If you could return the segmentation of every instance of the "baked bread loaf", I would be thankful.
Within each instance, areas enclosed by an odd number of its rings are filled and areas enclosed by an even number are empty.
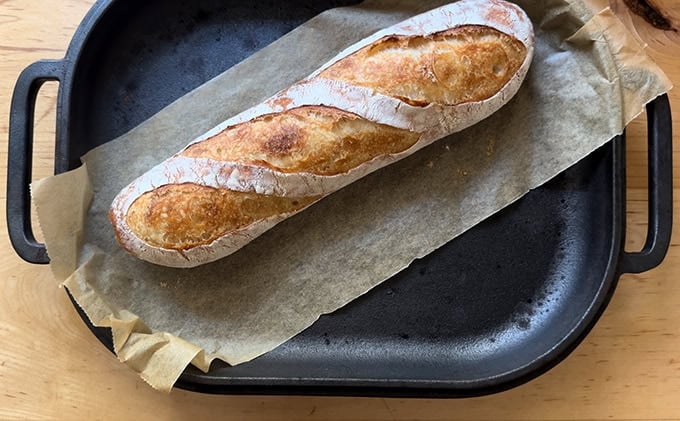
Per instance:
[[[119,245],[140,258],[163,266],[191,267],[216,260],[234,252],[284,219],[300,211],[329,194],[373,171],[411,154],[438,139],[465,128],[487,117],[509,101],[518,90],[528,70],[533,54],[534,43],[532,23],[518,6],[499,0],[464,0],[429,11],[379,32],[348,48],[308,77],[264,102],[232,118],[190,143],[181,151],[155,167],[123,189],[113,201],[109,214]]]

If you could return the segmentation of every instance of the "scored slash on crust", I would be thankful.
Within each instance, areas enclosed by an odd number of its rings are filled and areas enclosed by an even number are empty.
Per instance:
[[[500,0],[463,0],[422,14],[379,32],[349,47],[302,81],[280,92],[268,100],[228,120],[191,142],[183,151],[220,133],[224,130],[260,117],[302,107],[323,105],[355,114],[363,119],[420,134],[415,144],[400,152],[378,156],[341,174],[333,175],[322,175],[305,172],[286,173],[264,166],[184,156],[179,153],[155,167],[122,190],[112,203],[110,217],[120,244],[131,253],[150,262],[167,266],[190,267],[216,260],[234,252],[281,221],[304,209],[319,199],[382,167],[411,154],[445,136],[464,129],[496,112],[517,92],[525,77],[533,56],[534,41],[532,23],[519,7]],[[457,105],[430,104],[425,106],[413,105],[394,97],[380,94],[374,89],[322,77],[323,72],[335,63],[380,40],[392,36],[426,36],[458,27],[473,25],[489,27],[520,41],[526,50],[524,61],[504,86],[489,98]],[[209,243],[186,249],[173,249],[153,246],[138,237],[128,224],[126,216],[131,205],[143,194],[165,185],[193,183],[218,189],[271,195],[297,197],[319,197],[312,202],[292,212],[278,214],[258,221],[222,236]]]

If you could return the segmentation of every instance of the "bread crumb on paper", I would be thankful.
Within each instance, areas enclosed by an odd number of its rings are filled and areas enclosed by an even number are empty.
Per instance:
[[[495,139],[493,138],[491,138],[488,143],[486,149],[486,155],[489,156],[493,155],[495,146]]]

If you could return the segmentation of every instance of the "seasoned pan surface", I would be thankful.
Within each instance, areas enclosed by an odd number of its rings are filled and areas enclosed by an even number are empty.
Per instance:
[[[485,393],[546,369],[574,344],[574,327],[591,323],[615,287],[615,279],[607,264],[617,247],[610,231],[616,211],[612,207],[614,156],[614,145],[609,145],[539,190],[423,259],[341,310],[322,318],[305,332],[272,352],[252,362],[235,367],[218,366],[210,375],[221,379],[215,390],[234,390],[233,384],[251,385],[253,376],[274,384],[301,376],[309,380],[300,385],[315,385],[319,379],[334,386],[371,386],[377,394],[393,393],[404,395],[403,386],[429,389],[428,394],[449,394],[454,386],[457,394]],[[194,370],[197,382],[207,378]],[[407,392],[417,396],[423,389]]]
[[[251,362],[231,368],[217,361],[207,375],[189,367],[179,380],[178,387],[213,393],[293,393],[419,396],[466,396],[484,394],[506,389],[537,376],[564,358],[584,337],[601,314],[615,288],[621,266],[624,225],[624,139],[620,136],[541,188],[425,258],[419,260],[388,281],[333,314],[323,316],[312,327],[275,350]],[[62,65],[56,170],[60,171],[78,166],[81,154],[128,131],[175,100],[327,8],[352,4],[357,1],[273,1],[243,2],[216,0],[185,1],[177,0],[134,2],[130,0],[103,0],[97,3],[79,30]],[[100,339],[111,349],[110,332],[90,326]],[[628,258],[628,269],[643,266]]]

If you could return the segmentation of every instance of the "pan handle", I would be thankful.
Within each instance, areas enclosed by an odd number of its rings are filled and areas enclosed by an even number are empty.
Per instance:
[[[640,273],[651,269],[659,265],[663,260],[670,245],[673,216],[672,131],[672,119],[668,96],[664,94],[647,105],[648,133],[648,187],[649,191],[648,206],[648,228],[647,237],[642,250],[638,252],[623,252],[620,265],[620,273]]]
[[[29,65],[19,76],[14,89],[10,110],[9,141],[7,172],[7,222],[11,243],[18,255],[27,262],[43,264],[49,263],[45,245],[36,240],[33,231],[31,220],[31,206],[29,186],[32,177],[33,131],[36,98],[39,90],[45,81],[61,81],[64,67],[61,60],[42,60]]]

